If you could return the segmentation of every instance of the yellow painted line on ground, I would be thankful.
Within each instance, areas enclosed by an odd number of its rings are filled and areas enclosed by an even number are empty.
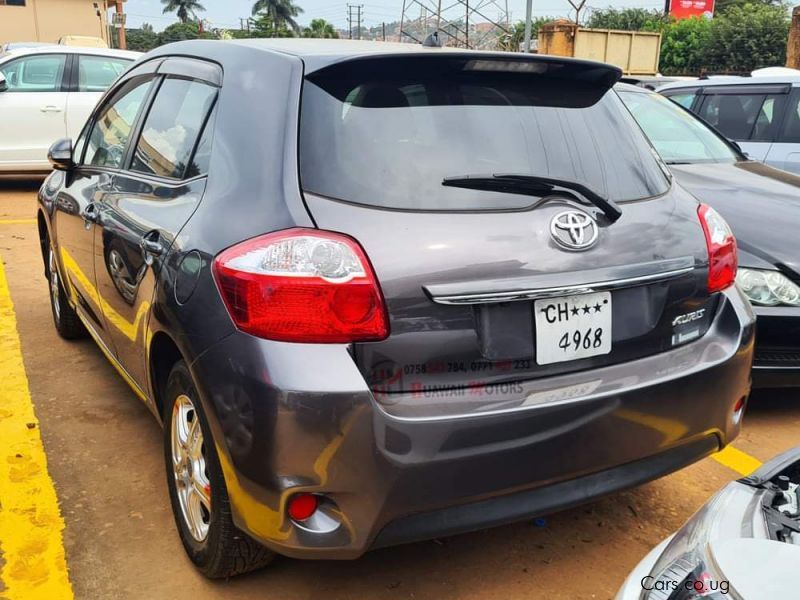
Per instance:
[[[0,225],[7,225],[36,224],[36,219],[0,219]]]
[[[0,406],[0,598],[7,600],[70,600],[74,598],[68,575],[62,536],[64,522],[60,513],[55,489],[47,470],[47,461],[31,399],[22,357],[15,315],[2,262],[0,263]]]
[[[759,468],[762,464],[759,460],[744,452],[732,446],[728,446],[712,456],[718,462],[744,476],[749,475]]]

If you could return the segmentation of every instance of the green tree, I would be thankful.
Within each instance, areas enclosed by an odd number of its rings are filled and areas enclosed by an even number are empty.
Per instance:
[[[292,37],[296,36],[294,30],[289,28],[286,23],[281,23],[277,25],[272,17],[267,12],[260,12],[252,22],[249,37],[255,38]]]
[[[749,72],[758,68],[785,64],[790,16],[783,5],[745,4],[741,6],[732,6],[722,15],[712,20],[707,52],[709,70],[720,72]]]
[[[195,22],[182,23],[178,22],[171,25],[164,29],[158,36],[158,44],[162,45],[179,41],[199,39],[215,39],[216,36],[211,32],[199,33],[199,24]]]
[[[203,11],[206,9],[196,0],[160,0],[164,6],[163,13],[176,12],[176,14],[181,23],[187,23],[191,20],[196,20],[198,11]]]
[[[663,11],[655,9],[631,8],[619,9],[613,8],[594,10],[586,22],[586,27],[591,28],[623,30],[637,31],[658,29],[665,23],[670,21],[664,17]]]
[[[148,52],[159,45],[159,36],[153,31],[151,26],[150,30],[145,29],[143,24],[142,29],[130,29],[126,31],[127,46],[129,50],[132,50],[142,52]]]
[[[320,18],[316,19],[312,19],[309,26],[303,29],[302,36],[308,38],[320,38],[335,39],[339,37],[333,25],[325,20]]]
[[[511,29],[508,33],[501,35],[500,39],[498,43],[501,50],[516,52],[521,51],[524,44],[525,21],[518,21]],[[545,24],[556,20],[552,17],[540,17],[532,19],[531,28],[531,38],[534,42],[537,38],[539,29]]]
[[[254,16],[263,13],[269,16],[277,31],[287,27],[292,29],[297,34],[301,33],[301,28],[295,19],[303,12],[303,9],[293,3],[292,0],[257,0],[253,6],[252,13]]]
[[[722,16],[727,14],[729,10],[735,7],[739,7],[740,8],[748,4],[762,6],[779,6],[783,4],[783,0],[716,0],[715,5],[715,16]]]
[[[662,73],[687,75],[692,74],[699,74],[708,64],[708,53],[711,36],[712,21],[700,18],[691,18],[671,22],[662,28],[662,40],[660,60],[660,69]]]

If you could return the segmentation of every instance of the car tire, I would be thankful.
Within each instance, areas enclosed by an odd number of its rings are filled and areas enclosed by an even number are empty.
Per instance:
[[[55,256],[55,252],[52,243],[48,243],[47,266],[47,275],[50,292],[50,298],[51,310],[55,327],[61,337],[68,340],[78,339],[85,336],[86,330],[75,310],[70,304],[67,298],[66,292],[60,278]]]
[[[224,479],[210,429],[190,373],[183,360],[174,365],[168,378],[165,390],[164,435],[164,447],[167,482],[173,513],[182,543],[190,559],[205,576],[215,579],[239,575],[265,566],[275,557],[274,553],[238,529],[233,523],[230,504]]]

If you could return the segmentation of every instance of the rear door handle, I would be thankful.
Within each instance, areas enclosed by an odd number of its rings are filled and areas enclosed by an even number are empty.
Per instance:
[[[93,224],[98,224],[100,221],[100,212],[97,207],[95,203],[89,203],[85,208],[83,213],[83,217],[86,227],[89,228]]]
[[[154,257],[162,255],[166,249],[160,234],[157,230],[153,230],[144,235],[140,240],[139,244],[145,256],[145,261],[148,265],[152,263]]]
[[[62,112],[63,109],[61,107],[53,105],[47,105],[40,108],[41,112]]]

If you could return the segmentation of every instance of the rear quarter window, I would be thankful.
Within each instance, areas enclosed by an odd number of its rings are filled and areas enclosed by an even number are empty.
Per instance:
[[[526,208],[537,200],[531,196],[443,187],[443,178],[479,174],[522,174],[550,177],[580,183],[605,196],[620,201],[652,197],[668,190],[667,180],[648,142],[614,92],[599,93],[588,106],[574,98],[586,92],[573,83],[508,73],[465,73],[460,71],[411,74],[412,68],[393,74],[389,68],[382,76],[359,77],[358,69],[350,69],[346,81],[312,77],[304,83],[300,132],[300,178],[304,191],[359,204],[414,210],[505,210]]]

